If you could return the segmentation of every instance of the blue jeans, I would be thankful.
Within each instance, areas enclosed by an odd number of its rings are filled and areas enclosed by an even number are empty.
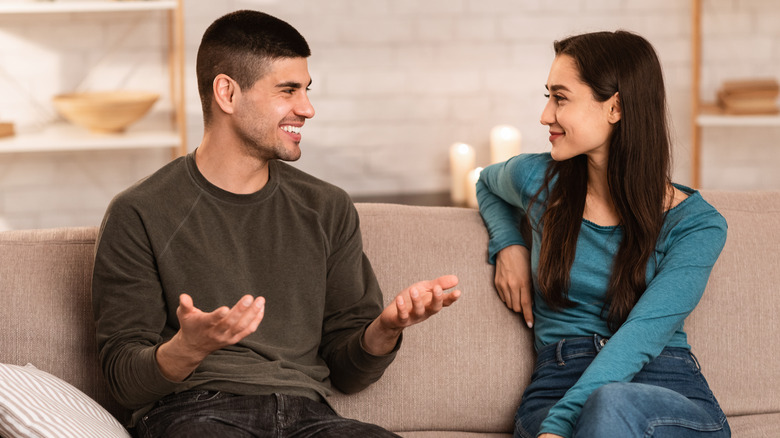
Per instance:
[[[143,438],[161,437],[172,438],[197,437],[244,438],[255,437],[292,438],[315,437],[399,437],[378,426],[340,417],[327,404],[304,397],[276,394],[264,396],[242,396],[220,392],[193,390],[163,397],[136,425],[136,436]]]
[[[698,362],[688,349],[668,347],[655,359],[649,363],[629,382],[608,384],[593,392],[584,405],[574,430],[573,437],[680,437],[725,438],[731,435],[728,423],[700,370]],[[576,382],[608,340],[595,335],[591,337],[564,340],[545,347],[539,351],[531,383],[526,389],[515,418],[514,438],[528,438],[536,436],[549,411]]]

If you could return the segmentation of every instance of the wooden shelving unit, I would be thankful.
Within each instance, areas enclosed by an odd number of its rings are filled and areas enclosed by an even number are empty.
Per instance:
[[[187,153],[184,89],[184,42],[182,0],[127,0],[121,1],[93,0],[91,1],[16,1],[0,3],[0,15],[23,14],[57,14],[112,13],[148,11],[168,11],[168,65],[172,111],[170,115],[164,114],[156,117],[152,114],[145,116],[144,121],[130,127],[125,133],[112,135],[90,133],[82,128],[66,124],[57,123],[44,127],[41,131],[33,133],[19,133],[12,137],[0,138],[0,153],[49,152],[60,151],[170,148],[173,158]]]
[[[761,127],[780,127],[780,115],[727,115],[711,113],[702,103],[700,94],[701,74],[701,48],[702,42],[701,19],[702,12],[701,7],[702,0],[692,0],[692,45],[691,70],[692,74],[691,115],[691,178],[693,188],[699,188],[701,184],[701,136],[703,127],[731,127],[738,128]]]

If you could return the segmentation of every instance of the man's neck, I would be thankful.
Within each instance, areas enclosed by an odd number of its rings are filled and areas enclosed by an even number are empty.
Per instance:
[[[196,151],[195,156],[196,164],[200,172],[209,182],[226,191],[237,194],[250,194],[259,191],[267,184],[269,177],[268,162],[248,154],[234,143],[228,142],[219,143],[212,141],[213,137],[206,134],[201,144]]]

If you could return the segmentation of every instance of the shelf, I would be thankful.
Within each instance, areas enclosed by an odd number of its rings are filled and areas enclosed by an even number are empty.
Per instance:
[[[166,148],[178,148],[182,139],[172,128],[156,127],[151,125],[132,127],[122,134],[98,134],[92,133],[83,128],[65,123],[57,123],[46,127],[43,131],[28,133],[21,133],[11,137],[0,138],[0,154],[11,153],[74,151],[98,150],[135,149]]]
[[[0,0],[0,16],[31,14],[127,13],[149,11],[166,11],[169,30],[167,61],[170,78],[170,92],[172,104],[172,113],[158,117],[146,117],[123,134],[93,134],[82,128],[64,123],[55,123],[34,132],[17,129],[16,136],[0,139],[0,155],[10,153],[104,150],[166,148],[173,151],[173,157],[187,154],[186,127],[184,112],[184,45],[182,0]]]
[[[699,126],[714,127],[780,127],[780,115],[727,115],[705,114],[701,114],[697,117],[696,121]]]
[[[167,10],[173,10],[177,8],[177,2],[174,0],[157,0],[109,1],[99,0],[69,1],[56,0],[52,1],[26,1],[4,2],[0,3],[0,14],[23,14],[46,13],[111,12],[138,11]]]

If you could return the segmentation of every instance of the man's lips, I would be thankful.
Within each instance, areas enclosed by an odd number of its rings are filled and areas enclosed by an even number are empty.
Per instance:
[[[301,141],[301,135],[302,125],[296,125],[284,124],[280,125],[280,129],[284,132],[295,141]]]
[[[287,125],[281,125],[281,129],[286,132],[300,135],[302,127],[303,126]]]

